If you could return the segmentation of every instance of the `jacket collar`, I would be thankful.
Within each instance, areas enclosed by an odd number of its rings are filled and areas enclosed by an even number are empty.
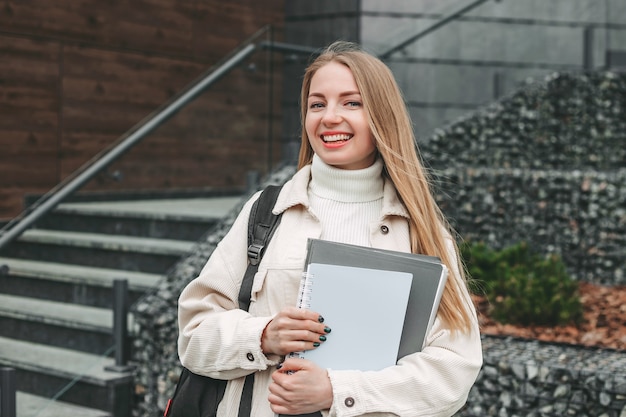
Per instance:
[[[290,180],[285,183],[278,198],[273,210],[274,214],[279,214],[292,207],[301,205],[307,209],[310,207],[308,195],[308,186],[311,176],[311,164],[305,166],[297,172],[294,175]],[[397,196],[396,190],[392,182],[388,178],[384,178],[383,193],[383,204],[381,217],[392,216],[400,216],[409,219],[409,215],[406,209]]]

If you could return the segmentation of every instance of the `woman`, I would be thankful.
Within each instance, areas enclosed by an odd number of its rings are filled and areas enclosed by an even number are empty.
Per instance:
[[[247,262],[247,220],[254,197],[246,204],[229,232],[219,244],[199,276],[184,289],[179,300],[179,353],[182,363],[193,372],[230,381],[218,410],[218,416],[236,416],[246,374],[256,373],[251,416],[272,417],[276,414],[303,414],[318,411],[327,416],[450,416],[463,406],[482,364],[482,354],[478,324],[449,226],[434,201],[426,174],[416,149],[411,123],[400,91],[390,70],[379,60],[351,43],[337,42],[328,47],[306,70],[301,91],[301,116],[303,128],[298,172],[284,185],[273,211],[283,213],[281,222],[267,249],[254,280],[249,313],[238,309],[237,295]],[[305,359],[285,358],[290,352],[313,349],[332,337],[332,323],[323,323],[322,313],[294,308],[309,237],[373,247],[438,256],[448,267],[450,272],[437,317],[422,351],[401,358],[396,365],[374,372],[326,370]]]

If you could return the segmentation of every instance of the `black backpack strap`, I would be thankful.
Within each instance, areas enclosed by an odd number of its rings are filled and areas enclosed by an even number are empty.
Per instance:
[[[276,228],[280,221],[280,215],[274,215],[272,211],[282,186],[269,185],[261,194],[252,206],[248,226],[248,255],[249,263],[240,288],[239,297],[239,304],[241,309],[248,310],[249,306],[254,276],[267,245],[272,237]],[[243,390],[240,402],[238,417],[250,417],[252,405],[252,394],[254,382],[254,373],[246,376]],[[301,415],[301,417],[321,417],[321,412],[316,412],[311,414]]]
[[[249,262],[241,286],[238,298],[240,308],[247,311],[249,307],[253,280],[255,274],[266,247],[274,232],[280,220],[280,215],[276,216],[271,212],[282,186],[268,186],[253,204],[250,214],[248,229],[248,254]],[[192,373],[184,367],[174,395],[170,400],[164,415],[168,417],[173,411],[176,416],[190,416],[215,415],[217,408],[223,397],[226,386],[226,381],[199,376]],[[254,373],[247,376],[245,381],[238,414],[239,417],[250,417],[252,404],[252,391],[254,383]],[[188,387],[180,389],[185,383]]]
[[[254,202],[252,206],[248,223],[248,256],[249,262],[240,289],[238,299],[240,308],[247,311],[249,307],[254,275],[258,271],[258,266],[268,244],[280,220],[280,215],[273,215],[272,210],[282,186],[277,186],[271,185],[264,189],[258,199]],[[254,373],[247,375],[245,382],[240,403],[238,417],[249,417],[251,413],[252,401],[252,390],[254,383]]]
[[[273,215],[272,210],[282,186],[271,185],[264,189],[259,197],[254,203],[251,209],[248,225],[248,255],[249,263],[242,282],[238,298],[240,308],[247,311],[249,307],[252,287],[253,279],[266,247],[270,240],[280,220],[280,215]]]

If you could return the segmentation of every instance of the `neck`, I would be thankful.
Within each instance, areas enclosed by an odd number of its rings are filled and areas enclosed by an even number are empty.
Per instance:
[[[357,170],[346,170],[334,167],[325,163],[316,155],[314,155],[311,170],[312,179],[310,184],[312,192],[318,196],[336,201],[345,202],[365,202],[377,200],[383,196],[382,160],[378,159],[369,167]]]

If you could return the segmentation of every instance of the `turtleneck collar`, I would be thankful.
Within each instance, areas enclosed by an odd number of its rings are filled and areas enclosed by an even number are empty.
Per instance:
[[[342,202],[364,202],[373,201],[382,198],[383,194],[383,183],[382,172],[383,164],[381,159],[377,158],[375,162],[371,166],[364,169],[356,170],[347,170],[336,168],[325,163],[314,153],[311,168],[311,177],[310,188],[311,192],[320,197]]]

